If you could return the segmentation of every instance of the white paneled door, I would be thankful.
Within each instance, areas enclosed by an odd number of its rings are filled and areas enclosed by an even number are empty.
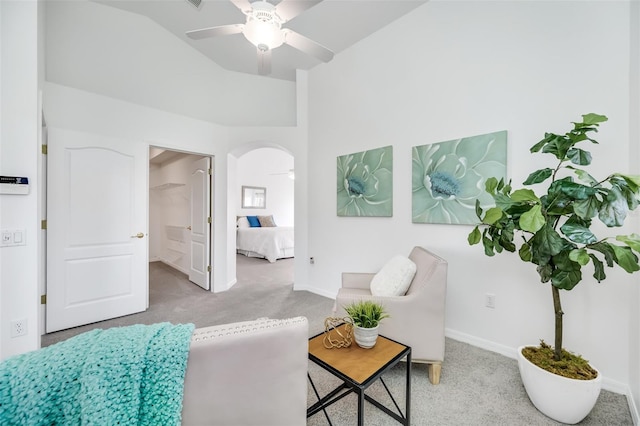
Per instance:
[[[47,286],[46,331],[51,332],[143,311],[148,307],[147,191],[147,147],[142,143],[59,129],[50,128],[48,144],[47,249]]]
[[[191,204],[190,208],[191,222],[190,257],[189,280],[193,282],[206,290],[210,290],[210,268],[209,268],[211,232],[211,205],[210,200],[211,182],[209,170],[211,166],[211,160],[209,156],[196,161],[192,164],[190,177],[191,193],[190,199]]]

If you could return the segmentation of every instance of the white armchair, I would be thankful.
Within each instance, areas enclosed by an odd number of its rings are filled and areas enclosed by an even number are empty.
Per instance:
[[[421,247],[414,247],[409,256],[416,265],[416,273],[405,296],[380,297],[371,295],[370,283],[375,273],[342,273],[342,287],[339,289],[334,307],[335,315],[340,317],[347,316],[344,307],[354,301],[365,300],[375,300],[384,306],[390,317],[380,323],[380,334],[412,347],[412,362],[427,363],[429,380],[434,384],[439,383],[444,354],[445,338],[444,333],[445,303],[448,263],[443,259]]]

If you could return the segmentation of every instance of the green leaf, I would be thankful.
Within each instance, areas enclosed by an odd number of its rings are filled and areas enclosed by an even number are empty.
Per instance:
[[[556,135],[549,133],[545,133],[545,138],[537,143],[533,146],[530,148],[530,152],[534,153],[540,151],[541,148],[549,142],[549,140],[556,136]]]
[[[494,256],[494,246],[493,241],[489,238],[485,236],[483,236],[482,240],[484,248],[485,254],[485,255],[490,256]]]
[[[485,191],[491,194],[495,194],[497,186],[498,186],[498,180],[494,177],[490,177],[486,180],[485,185]]]
[[[561,252],[565,246],[565,240],[548,224],[540,229],[531,239],[529,243],[532,247],[532,252],[535,257],[554,256]]]
[[[584,266],[588,264],[590,259],[589,255],[586,250],[587,249],[582,248],[580,249],[575,249],[570,252],[569,253],[569,257],[572,261],[576,262],[582,266]]]
[[[608,192],[606,199],[603,202],[600,208],[598,216],[601,221],[609,227],[622,226],[626,217],[628,209],[625,197],[622,194],[616,187],[612,187]]]
[[[539,202],[540,200],[536,194],[532,190],[528,189],[520,189],[515,191],[511,195],[511,199],[515,202],[526,202],[530,201]]]
[[[530,246],[526,243],[524,243],[519,250],[519,255],[521,259],[522,260],[526,262],[531,262],[532,258],[532,254],[530,250]]]
[[[493,207],[486,211],[484,218],[482,222],[488,225],[492,225],[493,224],[502,218],[503,212],[499,207]]]
[[[610,244],[615,254],[615,260],[618,265],[623,268],[626,272],[631,273],[640,270],[640,266],[638,264],[638,257],[632,252],[630,247],[626,247]]]
[[[619,176],[631,184],[635,185],[635,189],[636,188],[640,187],[640,175],[628,175],[616,173],[614,176]]]
[[[553,285],[558,288],[566,290],[571,290],[582,280],[582,275],[580,270],[565,271],[559,270],[555,270],[552,274],[551,280]]]
[[[588,198],[593,195],[597,194],[597,189],[590,186],[587,186],[566,180],[563,179],[555,182],[559,182],[559,189],[566,195],[570,197],[574,200],[583,200]]]
[[[568,169],[574,170],[574,172],[578,177],[580,180],[584,182],[590,186],[594,186],[599,182],[594,178],[590,175],[590,174],[583,170],[575,168],[571,166],[566,166],[567,170]]]
[[[613,267],[615,255],[610,243],[604,242],[598,242],[600,243],[593,244],[588,247],[592,249],[599,252],[604,254],[606,263],[608,267]]]
[[[613,187],[617,188],[625,199],[629,210],[633,210],[637,207],[640,202],[640,195],[638,191],[638,188],[633,181],[628,181],[623,177],[619,175],[613,175],[608,179]]]
[[[468,236],[468,244],[470,245],[474,245],[479,243],[481,239],[481,233],[477,225]]]
[[[597,237],[591,232],[589,228],[575,224],[571,223],[565,223],[560,229],[565,236],[571,241],[581,244],[591,244],[597,242]]]
[[[550,264],[546,264],[538,266],[537,271],[539,274],[541,278],[541,282],[545,283],[551,280],[553,269]]]
[[[494,196],[494,199],[497,207],[501,208],[504,211],[508,210],[509,208],[515,204],[515,203],[508,195],[504,195],[504,194],[499,193]]]
[[[592,157],[590,153],[581,149],[577,148],[572,148],[568,150],[567,155],[573,164],[582,165],[587,165],[591,164]]]
[[[600,282],[605,279],[606,279],[606,275],[604,271],[604,267],[602,262],[594,255],[593,254],[589,254],[590,257],[594,265],[594,269],[595,269],[593,276],[598,282]]]
[[[525,185],[530,185],[542,182],[551,176],[553,172],[553,170],[549,168],[544,168],[546,169],[541,169],[534,172],[529,175],[527,179],[522,183]]]
[[[536,204],[528,211],[522,214],[519,221],[519,225],[522,230],[533,233],[537,232],[545,225],[546,221],[544,217],[541,212],[541,206],[538,204]]]
[[[609,119],[606,116],[593,113],[587,113],[589,114],[582,115],[583,119],[583,124],[588,125],[597,125],[600,123],[605,122]]]
[[[483,209],[481,208],[479,199],[476,199],[475,204],[475,212],[477,216],[480,220],[482,219]]]
[[[624,235],[620,235],[616,236],[616,240],[624,243],[628,246],[630,247],[637,252],[640,252],[640,235],[634,233],[628,236]]]
[[[573,142],[567,137],[558,135],[554,135],[555,137],[551,138],[547,144],[543,146],[542,151],[546,153],[550,153],[556,156],[560,161],[565,161],[568,149],[573,146]]]
[[[596,216],[601,206],[601,202],[595,197],[591,197],[587,199],[574,202],[573,209],[576,214],[583,219],[590,219]]]

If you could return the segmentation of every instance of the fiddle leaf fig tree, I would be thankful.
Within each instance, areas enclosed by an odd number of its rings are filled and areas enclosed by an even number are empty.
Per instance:
[[[532,172],[524,182],[525,186],[547,183],[546,193],[539,195],[530,188],[512,189],[511,182],[488,178],[484,189],[494,198],[495,206],[484,211],[476,200],[476,213],[481,222],[468,236],[468,242],[472,245],[482,242],[486,256],[493,256],[497,253],[518,251],[521,260],[535,264],[542,283],[551,283],[555,316],[555,339],[554,358],[560,361],[562,352],[563,320],[560,290],[571,290],[583,280],[583,268],[591,262],[594,277],[599,283],[606,278],[605,268],[617,265],[629,273],[640,270],[637,253],[640,253],[640,235],[635,234],[598,238],[590,228],[596,218],[608,227],[621,227],[629,211],[634,210],[640,202],[640,176],[614,173],[601,180],[594,178],[584,168],[592,163],[592,154],[577,145],[586,141],[597,144],[591,135],[607,117],[596,114],[582,115],[582,122],[573,123],[573,129],[562,135],[546,133],[544,138],[529,150],[533,153],[547,153],[555,157],[557,164],[552,168],[545,168]]]

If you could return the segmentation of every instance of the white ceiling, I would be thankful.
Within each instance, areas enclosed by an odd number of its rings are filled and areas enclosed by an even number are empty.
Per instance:
[[[100,3],[148,17],[224,68],[229,70],[257,75],[256,48],[246,40],[242,34],[196,40],[191,40],[185,35],[186,31],[216,26],[245,22],[246,16],[229,0],[203,0],[198,9],[186,0],[92,0]],[[337,54],[424,3],[428,0],[324,0],[283,25],[325,46]],[[295,81],[295,69],[309,70],[322,62],[287,45],[283,45],[272,51],[272,71],[270,77],[286,80]],[[281,0],[268,0],[275,4]]]

